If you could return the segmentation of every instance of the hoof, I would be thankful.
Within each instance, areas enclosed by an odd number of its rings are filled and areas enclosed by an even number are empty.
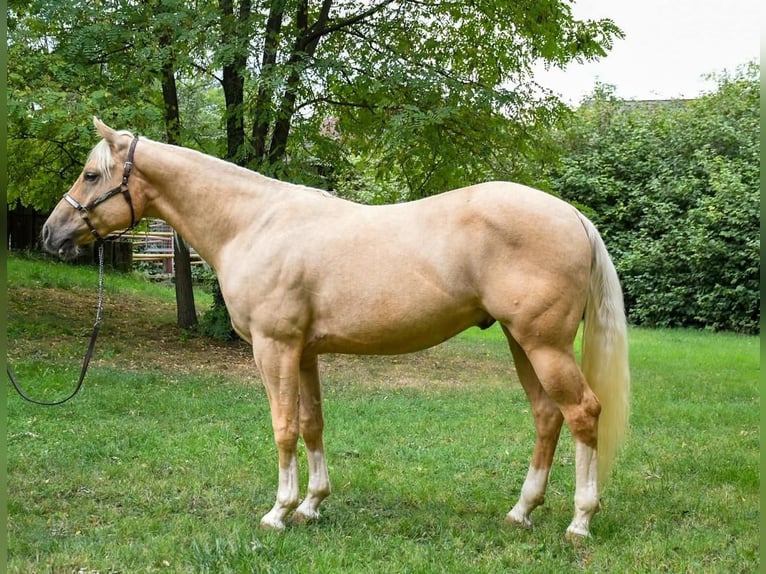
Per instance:
[[[566,540],[574,546],[578,546],[583,544],[591,537],[590,533],[586,530],[568,528],[565,535]]]
[[[529,530],[533,529],[533,524],[529,518],[525,517],[517,517],[509,513],[505,517],[504,522],[508,525],[525,530]]]
[[[317,521],[320,516],[319,512],[307,513],[302,512],[298,509],[292,516],[290,520],[292,523],[300,525],[306,524]]]
[[[261,528],[268,530],[274,530],[281,531],[285,529],[285,525],[283,521],[279,519],[266,515],[261,519],[260,524]]]

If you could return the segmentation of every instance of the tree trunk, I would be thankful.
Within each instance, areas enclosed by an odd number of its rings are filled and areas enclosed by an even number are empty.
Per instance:
[[[274,91],[270,76],[277,61],[279,42],[286,0],[272,0],[265,33],[260,80],[253,117],[252,144],[256,161],[261,162],[266,156],[266,141],[271,121],[272,100]]]
[[[197,327],[198,323],[194,298],[193,286],[191,268],[190,251],[184,239],[178,232],[174,230],[174,240],[175,286],[177,306],[177,316],[178,326],[184,329],[193,329]]]
[[[190,256],[189,249],[181,235],[174,231],[174,259],[175,285],[177,308],[177,318],[178,326],[183,329],[192,329],[197,327],[198,323],[194,298]],[[167,142],[176,145],[180,145],[180,119],[177,90],[174,71],[173,57],[169,57],[162,63],[161,78],[167,137]],[[171,41],[169,35],[163,35],[160,39],[160,45],[169,49]]]
[[[290,129],[295,111],[295,106],[301,77],[302,69],[307,66],[310,59],[315,53],[328,21],[332,0],[324,0],[317,20],[309,26],[309,9],[308,0],[303,0],[298,6],[296,16],[296,24],[298,33],[289,62],[291,70],[280,103],[268,153],[268,163],[273,164],[285,158]]]
[[[251,10],[251,0],[241,0],[238,15],[234,14],[233,0],[219,0],[219,8],[221,12],[221,29],[222,33],[221,44],[233,48],[232,54],[222,66],[222,86],[224,93],[226,110],[225,114],[227,141],[227,155],[226,159],[243,166],[248,165],[248,154],[245,145],[244,100],[244,77],[247,61],[248,49],[251,33],[248,23]]]

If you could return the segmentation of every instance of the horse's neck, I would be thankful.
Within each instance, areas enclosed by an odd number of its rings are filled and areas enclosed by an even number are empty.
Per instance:
[[[279,192],[279,182],[194,151],[152,142],[145,149],[146,153],[140,164],[147,178],[159,194],[152,199],[147,215],[155,215],[165,220],[183,236],[208,263],[217,268],[220,251],[247,225],[251,225],[270,197]]]

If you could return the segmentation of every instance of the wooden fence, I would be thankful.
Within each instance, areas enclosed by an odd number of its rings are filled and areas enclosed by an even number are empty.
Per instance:
[[[132,258],[134,263],[154,263],[165,274],[174,274],[174,249],[175,235],[170,226],[162,220],[149,220],[147,230],[133,231],[124,235],[123,239],[129,241],[132,245]],[[200,256],[190,246],[190,257],[192,264],[205,264]]]

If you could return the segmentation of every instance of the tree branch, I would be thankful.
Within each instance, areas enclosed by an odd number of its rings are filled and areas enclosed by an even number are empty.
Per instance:
[[[319,27],[313,26],[307,38],[308,41],[313,41],[331,33],[353,25],[360,22],[385,8],[387,6],[394,2],[394,0],[385,0],[377,5],[375,5],[364,11],[353,16],[336,21],[327,26]],[[317,24],[320,23],[318,19]]]
[[[331,105],[342,107],[347,107],[365,109],[372,111],[375,109],[372,105],[365,103],[335,100],[327,97],[321,97],[303,102],[297,109],[301,109],[321,102]]]
[[[134,48],[136,44],[129,42],[118,48],[100,53],[97,57],[91,58],[85,61],[88,65],[102,64],[106,64],[110,63],[110,58],[115,55],[128,52]]]
[[[214,79],[220,83],[223,83],[223,78],[217,75],[209,69],[195,62],[191,62],[192,67],[202,73],[210,76]]]

